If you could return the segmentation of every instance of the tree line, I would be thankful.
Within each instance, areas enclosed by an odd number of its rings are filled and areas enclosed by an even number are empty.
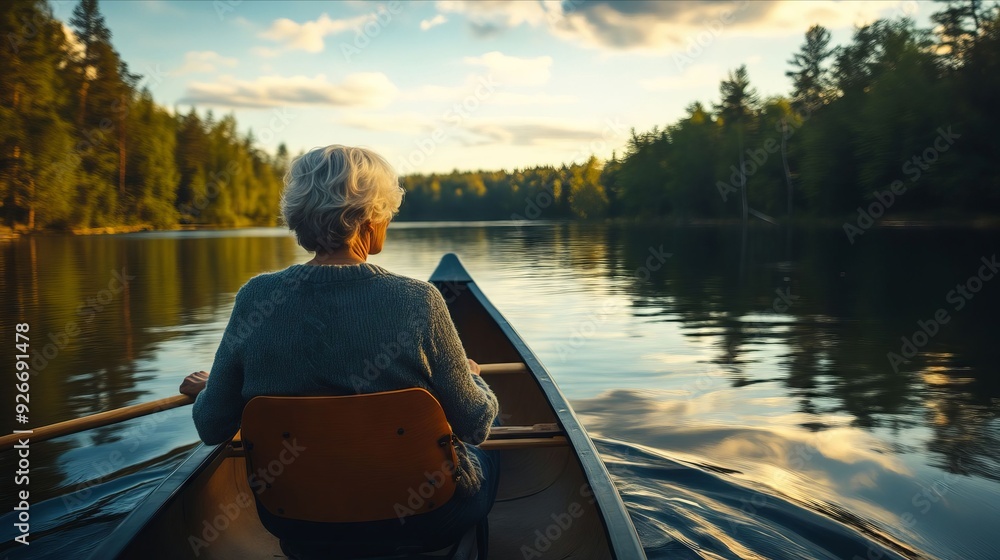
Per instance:
[[[995,132],[1000,126],[1000,7],[975,0],[946,0],[932,17],[933,29],[920,29],[908,18],[883,19],[856,29],[848,45],[831,46],[829,31],[817,24],[807,31],[802,48],[789,59],[790,95],[760,99],[744,66],[735,69],[721,82],[718,101],[692,103],[678,122],[632,134],[622,152],[603,162],[594,157],[566,165],[495,171],[473,171],[409,175],[400,179],[408,194],[399,219],[725,219],[755,215],[771,221],[796,216],[842,219],[853,214],[871,221],[889,209],[898,216],[956,217],[1000,212],[1000,175],[995,168],[1000,152]],[[75,37],[69,37],[44,0],[20,0],[0,4],[0,212],[7,226],[28,230],[133,225],[167,228],[178,224],[273,225],[289,153],[283,144],[273,156],[255,147],[252,133],[240,136],[234,116],[174,114],[155,103],[149,89],[117,54],[96,0],[80,0],[69,23]]]
[[[920,29],[908,18],[883,19],[856,29],[850,44],[832,47],[830,32],[819,24],[808,29],[801,49],[788,60],[793,87],[789,95],[761,99],[750,80],[746,65],[735,69],[720,83],[719,99],[712,103],[693,102],[678,122],[644,132],[633,131],[620,158],[559,167],[539,167],[509,172],[474,172],[409,176],[403,181],[408,193],[402,216],[425,219],[445,219],[463,215],[480,219],[562,218],[721,219],[757,216],[770,221],[792,217],[843,219],[853,215],[865,226],[891,209],[895,215],[946,218],[1000,213],[1000,174],[993,163],[1000,160],[1000,118],[1000,7],[976,0],[940,2],[940,8],[931,18],[934,29]]]
[[[73,35],[68,34],[45,0],[21,0],[0,3],[0,138],[0,213],[8,227],[31,230],[47,228],[66,229],[117,226],[171,227],[180,223],[230,225],[273,224],[288,154],[283,145],[273,157],[255,147],[252,133],[240,135],[232,115],[216,119],[210,111],[202,117],[195,110],[175,115],[155,103],[149,89],[114,49],[108,28],[95,0],[80,0],[69,22]]]

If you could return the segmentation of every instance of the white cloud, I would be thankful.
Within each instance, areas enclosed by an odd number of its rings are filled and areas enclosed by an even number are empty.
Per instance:
[[[660,92],[698,89],[707,86],[716,86],[727,77],[727,72],[717,66],[711,65],[693,65],[688,67],[686,71],[680,74],[667,76],[660,76],[638,80],[640,85],[645,91]]]
[[[422,20],[419,25],[421,30],[426,31],[434,27],[442,24],[447,22],[447,18],[442,14],[438,14],[433,17],[434,18]]]
[[[402,91],[400,95],[400,99],[411,101],[415,100],[422,101],[460,101],[463,96],[472,94],[473,90],[466,85],[454,86],[430,85],[424,85]]]
[[[495,105],[526,105],[530,106],[539,105],[568,104],[577,102],[578,98],[571,95],[561,94],[533,93],[529,94],[499,91],[489,98],[489,103]]]
[[[351,74],[345,77],[343,81],[335,84],[329,83],[324,75],[320,74],[312,78],[305,76],[284,77],[275,75],[259,77],[253,80],[240,80],[230,76],[224,76],[214,83],[195,82],[189,84],[185,95],[179,102],[187,104],[200,104],[229,107],[264,108],[288,105],[320,105],[354,107],[374,107],[385,106],[394,99],[398,91],[395,85],[382,73],[367,72]]]
[[[912,15],[915,10],[913,1],[882,2],[819,0],[808,2],[789,0],[774,2],[755,2],[744,0],[723,0],[712,2],[681,0],[666,2],[619,2],[611,0],[573,1],[546,0],[541,2],[443,1],[437,4],[439,11],[463,15],[474,33],[486,37],[520,25],[546,28],[554,36],[586,46],[614,51],[635,51],[661,54],[683,50],[692,45],[703,46],[717,39],[720,34],[750,36],[783,36],[803,34],[809,26],[819,23],[831,29],[846,28],[888,15]]]
[[[569,104],[580,101],[576,96],[564,94],[534,93],[525,93],[509,92],[500,90],[500,83],[492,93],[486,93],[480,96],[482,104],[500,106]],[[455,86],[426,85],[403,91],[399,95],[400,99],[411,101],[431,101],[460,102],[470,96],[474,97],[478,82],[469,81],[465,85]]]
[[[63,23],[62,26],[63,31],[66,38],[71,57],[80,57],[85,53],[85,48],[82,42],[81,42],[73,29]]]
[[[256,56],[263,58],[273,58],[278,56],[282,52],[278,49],[274,49],[269,47],[258,46],[251,49],[251,53]]]
[[[268,29],[260,33],[260,37],[280,44],[284,50],[300,50],[312,53],[322,52],[325,48],[324,37],[330,35],[344,32],[361,26],[374,18],[374,14],[370,14],[342,19],[332,19],[325,12],[316,21],[307,21],[301,24],[286,18],[275,20]]]
[[[396,134],[406,134],[413,135],[426,134],[442,123],[440,121],[423,113],[374,114],[372,113],[364,114],[353,111],[336,121],[343,125],[359,129],[380,132],[388,132]]]
[[[762,21],[763,29],[753,30],[758,36],[782,31],[786,34],[803,35],[810,25],[821,24],[829,29],[842,28],[850,28],[857,25],[870,23],[881,17],[888,15],[899,16],[912,14],[916,3],[910,0],[893,2],[845,1],[824,0],[811,2],[787,1],[779,3],[777,7],[766,20]]]
[[[575,95],[549,93],[544,91],[526,92],[513,92],[506,89],[515,78],[504,74],[501,68],[494,72],[485,72],[481,74],[468,74],[459,85],[444,85],[428,84],[408,89],[400,92],[399,99],[409,101],[424,101],[454,103],[460,103],[475,97],[477,105],[492,106],[524,106],[566,104],[576,103],[580,100]],[[536,74],[528,83],[537,83],[540,75]],[[497,79],[497,75],[504,77],[508,82]]]
[[[502,144],[506,146],[542,146],[577,147],[602,138],[602,130],[582,127],[574,120],[543,118],[507,118],[502,120],[490,119],[481,120],[469,118],[456,122],[454,118],[443,115],[429,116],[424,113],[374,113],[362,114],[353,112],[337,120],[340,124],[357,129],[415,136],[425,136],[437,129],[444,131],[446,140],[466,146],[479,146],[493,144]]]
[[[486,73],[502,86],[533,85],[541,85],[547,82],[551,75],[552,57],[544,56],[533,58],[522,58],[505,55],[498,51],[492,51],[477,57],[464,57],[463,62],[469,65],[486,67]]]
[[[237,59],[230,57],[225,57],[213,51],[190,51],[185,54],[184,61],[180,67],[172,72],[173,75],[180,75],[194,73],[209,73],[216,72],[219,66],[233,67],[238,64]]]
[[[591,142],[602,139],[602,130],[582,127],[575,121],[559,119],[536,118],[532,119],[511,119],[474,121],[463,124],[461,132],[458,136],[460,142],[469,146],[500,144],[507,146],[531,146],[578,147]]]
[[[460,102],[471,96],[476,97],[481,101],[490,100],[502,86],[492,76],[486,75],[468,74],[463,80],[461,84],[455,85],[435,85],[431,84],[415,87],[401,92],[400,98],[406,100],[429,101]]]

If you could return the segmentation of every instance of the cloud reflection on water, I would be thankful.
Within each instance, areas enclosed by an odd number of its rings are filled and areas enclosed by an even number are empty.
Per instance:
[[[760,540],[785,513],[802,507],[848,527],[855,547],[869,539],[891,549],[905,550],[908,557],[953,557],[951,551],[922,552],[931,535],[956,524],[965,524],[966,535],[976,525],[985,533],[996,507],[985,501],[973,505],[950,503],[949,494],[976,492],[977,480],[958,474],[928,491],[926,467],[893,452],[886,442],[860,427],[851,426],[848,415],[829,415],[819,427],[814,416],[802,413],[743,415],[740,426],[714,413],[734,404],[732,391],[724,388],[696,395],[680,390],[609,390],[595,397],[573,401],[573,406],[590,433],[602,442],[602,450],[632,510],[673,527],[667,534],[680,541],[697,542],[693,535],[711,534],[716,543],[743,558],[754,558],[769,539]],[[774,408],[774,400],[789,398],[772,396],[754,404],[753,398],[741,401],[738,406]],[[802,557],[816,556],[811,546],[826,546],[823,539],[805,548]],[[813,527],[794,527],[799,536],[810,536]],[[659,503],[661,510],[644,512],[644,503]],[[801,518],[796,523],[825,525],[817,519]],[[728,537],[716,534],[721,525]],[[787,402],[775,408],[789,410]],[[780,557],[792,558],[785,549]]]

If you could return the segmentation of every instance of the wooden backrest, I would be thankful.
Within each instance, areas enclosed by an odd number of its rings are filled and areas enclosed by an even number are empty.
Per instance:
[[[331,523],[372,521],[399,518],[436,509],[448,501],[455,491],[454,471],[457,460],[451,428],[439,403],[427,390],[415,388],[374,394],[331,397],[255,397],[244,408],[241,428],[250,486],[257,498],[258,504],[275,516],[287,519]]]

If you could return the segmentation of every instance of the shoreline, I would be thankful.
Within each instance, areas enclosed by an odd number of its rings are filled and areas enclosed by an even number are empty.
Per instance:
[[[77,228],[62,230],[37,230],[31,231],[21,228],[0,227],[0,241],[10,241],[33,235],[109,235],[144,232],[192,231],[213,230],[237,230],[264,227],[278,227],[274,225],[254,225],[232,226],[214,224],[181,224],[168,228],[156,228],[149,224]],[[982,215],[966,218],[948,218],[904,217],[893,219],[878,220],[869,228],[942,228],[993,229],[1000,228],[1000,216]],[[732,227],[742,225],[743,219],[693,219],[671,218],[644,219],[626,218],[612,218],[600,220],[551,220],[555,222],[587,224],[600,223],[611,225],[632,225],[690,227]],[[777,225],[754,219],[749,220],[748,225],[752,227],[782,227],[788,225],[805,228],[837,228],[856,224],[853,220],[839,221],[832,218],[796,218],[792,220],[779,220]],[[510,220],[409,220],[396,223],[423,223],[446,222],[450,224],[494,222],[510,222]]]
[[[877,220],[867,229],[884,228],[955,228],[988,229],[1000,228],[1000,215],[979,215],[963,218],[950,217],[946,218],[912,217],[904,217]],[[681,227],[702,227],[739,226],[743,224],[743,219],[660,218],[656,219],[638,219],[614,218],[603,221],[612,224],[654,225],[671,225]],[[804,228],[841,228],[847,225],[858,227],[855,215],[842,220],[827,217],[819,218],[808,218],[778,219],[776,224],[770,223],[751,217],[747,224],[752,227],[782,227],[788,225]]]

